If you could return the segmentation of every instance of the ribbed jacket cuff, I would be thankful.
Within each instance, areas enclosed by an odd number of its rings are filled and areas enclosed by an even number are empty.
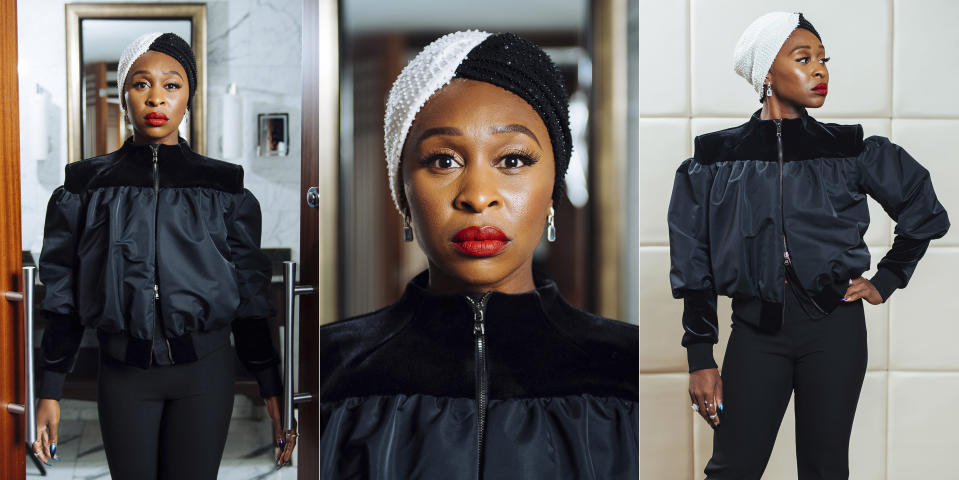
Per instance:
[[[263,369],[249,372],[255,377],[258,384],[261,398],[267,398],[282,395],[283,389],[282,379],[278,367],[274,365]]]
[[[876,273],[870,280],[877,290],[885,303],[891,295],[896,289],[901,287],[902,283],[901,279],[897,275],[887,268],[878,268]]]
[[[53,399],[59,401],[62,397],[64,385],[67,374],[50,370],[42,369],[42,378],[37,391],[37,398],[42,399]]]
[[[718,367],[713,358],[713,344],[709,343],[696,343],[691,344],[686,347],[690,374],[697,370],[716,368]]]

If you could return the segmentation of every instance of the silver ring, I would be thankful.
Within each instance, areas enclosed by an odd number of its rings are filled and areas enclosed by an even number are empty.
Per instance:
[[[691,407],[694,412],[699,412],[700,410],[698,404],[692,404]]]
[[[716,414],[712,414],[707,417],[711,419],[712,419],[716,418]]]

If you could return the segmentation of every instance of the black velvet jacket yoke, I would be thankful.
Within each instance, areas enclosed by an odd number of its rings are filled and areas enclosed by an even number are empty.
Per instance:
[[[474,478],[477,399],[474,315],[465,296],[433,295],[426,290],[428,276],[425,272],[409,283],[400,301],[378,312],[321,327],[321,478]],[[537,279],[537,290],[519,295],[491,294],[485,314],[485,338],[489,383],[488,431],[481,455],[485,478],[636,478],[638,471],[638,330],[636,326],[597,317],[573,308],[561,298],[554,282]]]
[[[799,118],[781,120],[782,167],[780,171],[776,120],[760,120],[757,111],[746,124],[696,137],[694,157],[683,162],[677,169],[668,214],[671,261],[670,279],[674,298],[684,298],[682,346],[686,346],[691,370],[716,367],[711,351],[718,338],[716,299],[718,293],[738,299],[759,299],[757,311],[747,316],[762,328],[781,324],[786,274],[784,235],[793,272],[810,297],[828,313],[840,303],[850,281],[870,269],[870,255],[863,238],[869,223],[867,195],[873,197],[896,223],[894,244],[879,264],[871,280],[885,301],[896,288],[904,288],[931,240],[942,237],[950,227],[947,214],[935,195],[928,171],[901,148],[883,137],[873,136],[864,140],[861,125],[822,124],[804,112]]]
[[[155,155],[150,145],[134,145],[129,138],[118,151],[67,165],[65,183],[53,192],[47,210],[38,272],[47,292],[40,310],[50,319],[42,341],[44,377],[38,394],[42,398],[60,398],[65,375],[73,369],[84,327],[96,328],[102,354],[143,369],[155,364],[176,364],[194,361],[228,344],[231,330],[239,357],[258,380],[262,396],[273,396],[281,393],[277,357],[266,320],[276,312],[269,299],[270,262],[259,248],[262,215],[254,195],[244,188],[242,167],[196,154],[182,138],[177,145],[159,145]]]

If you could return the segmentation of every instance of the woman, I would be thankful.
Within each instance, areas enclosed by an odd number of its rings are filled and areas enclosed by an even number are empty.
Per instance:
[[[759,479],[763,473],[790,396],[795,389],[796,435],[799,479],[848,478],[848,443],[867,361],[863,299],[875,305],[886,301],[896,288],[904,288],[931,240],[945,235],[949,220],[933,189],[928,172],[900,147],[879,136],[863,139],[861,125],[822,124],[808,115],[805,109],[823,106],[828,89],[827,56],[818,32],[801,14],[776,12],[761,16],[746,29],[735,48],[735,68],[758,92],[762,106],[744,125],[696,137],[695,154],[677,169],[668,216],[672,265],[670,278],[674,297],[684,299],[682,344],[687,348],[692,406],[714,429],[713,455],[705,470],[709,479]],[[895,241],[870,280],[860,277],[870,266],[870,255],[863,238],[869,219],[866,195],[874,197],[897,223]],[[717,343],[716,294],[733,297],[733,321],[721,377],[712,356],[712,344]]]
[[[36,455],[43,461],[56,457],[60,400],[66,374],[73,369],[84,327],[96,328],[100,349],[98,411],[105,452],[113,479],[216,479],[232,412],[235,375],[230,334],[247,369],[254,374],[274,425],[277,463],[289,461],[295,442],[295,431],[281,432],[279,412],[280,379],[267,321],[275,313],[269,299],[270,263],[259,248],[261,222],[259,204],[243,184],[242,167],[197,155],[177,133],[180,124],[196,93],[196,65],[191,46],[173,33],[148,33],[126,46],[118,66],[120,107],[134,131],[118,151],[67,165],[64,185],[54,190],[48,207],[39,266],[46,293],[41,309],[50,321],[42,339],[42,380],[38,392]]]
[[[532,272],[532,255],[545,230],[554,238],[553,207],[560,199],[571,148],[566,96],[559,70],[542,50],[516,35],[469,31],[450,34],[430,43],[403,71],[390,91],[385,122],[385,150],[393,199],[406,222],[405,239],[416,239],[429,259],[429,269],[412,279],[399,302],[373,313],[321,327],[321,478],[415,478],[438,479],[485,478],[578,478],[635,479],[637,475],[638,328],[579,311],[562,300],[555,283]]]

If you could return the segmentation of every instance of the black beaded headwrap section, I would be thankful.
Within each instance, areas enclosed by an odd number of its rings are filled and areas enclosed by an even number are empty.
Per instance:
[[[548,130],[555,160],[555,178],[552,196],[554,204],[558,204],[564,193],[565,175],[571,156],[572,142],[568,116],[568,98],[561,72],[544,51],[530,41],[511,33],[502,33],[490,36],[470,51],[456,69],[455,77],[485,82],[501,87],[515,94],[527,102],[540,116]]]
[[[809,31],[817,37],[821,43],[822,39],[812,24],[806,19],[802,13],[799,13],[799,22],[796,28],[800,28],[805,29]]]
[[[155,39],[150,45],[148,50],[166,54],[174,58],[185,70],[189,87],[188,109],[192,111],[192,104],[197,86],[197,71],[196,62],[193,50],[187,42],[177,35],[172,33],[164,33]]]

